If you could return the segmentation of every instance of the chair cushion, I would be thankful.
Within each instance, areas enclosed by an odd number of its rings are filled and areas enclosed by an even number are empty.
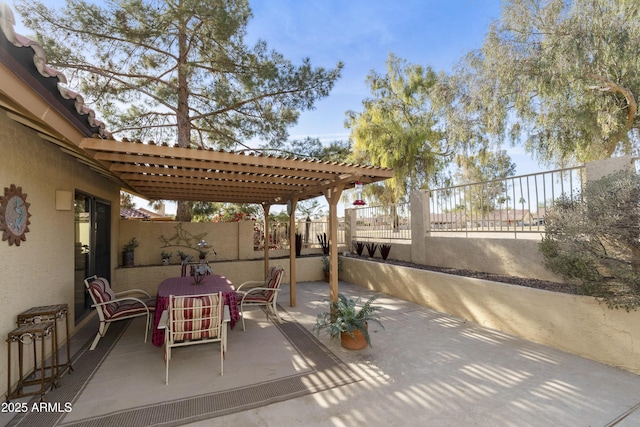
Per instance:
[[[272,288],[276,288],[279,286],[280,278],[284,271],[281,267],[272,267],[270,271],[270,274],[265,287]]]
[[[251,303],[258,304],[262,303],[262,304],[270,302],[270,300],[268,296],[264,295],[264,292],[254,292],[252,293],[248,293],[244,298],[243,303]],[[271,295],[274,292],[270,292]]]
[[[123,301],[117,304],[117,308],[110,314],[110,318],[113,319],[123,318],[131,316],[147,314],[147,310],[144,305],[136,301]]]
[[[109,285],[107,280],[104,278],[96,278],[89,284],[89,290],[96,304],[106,303],[115,299],[115,294]],[[118,308],[118,303],[106,304],[102,310],[106,317],[112,317]]]
[[[136,301],[123,301],[107,304],[102,308],[105,319],[113,319],[121,317],[126,317],[137,313],[146,314],[147,311],[143,304]],[[111,288],[107,279],[101,277],[93,280],[89,286],[89,291],[93,295],[94,303],[99,304],[115,300],[117,297]],[[156,307],[156,298],[143,297],[139,299],[147,306],[150,312],[154,312]]]
[[[220,302],[217,295],[207,295],[195,297],[183,297],[173,298],[171,310],[172,318],[170,328],[173,337],[173,341],[182,341],[217,337],[219,333],[220,320],[220,310],[219,306]]]
[[[270,273],[266,283],[264,287],[275,289],[279,287],[281,281],[281,277],[284,273],[284,269],[279,266],[270,268]],[[264,297],[267,302],[271,302],[276,294],[275,292],[266,290],[262,292]],[[247,301],[247,299],[244,300]]]

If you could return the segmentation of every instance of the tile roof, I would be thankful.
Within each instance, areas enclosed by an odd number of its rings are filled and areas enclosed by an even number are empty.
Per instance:
[[[67,77],[60,71],[55,69],[47,64],[46,52],[39,43],[15,32],[15,19],[12,9],[5,3],[0,1],[0,44],[8,54],[9,58],[4,55],[2,59],[7,61],[10,68],[21,67],[15,71],[27,70],[21,74],[26,83],[39,93],[46,93],[53,96],[51,100],[57,102],[70,118],[74,118],[77,126],[86,136],[98,135],[103,138],[110,137],[109,133],[105,131],[104,123],[96,119],[95,111],[85,105],[84,98],[79,94],[67,88]],[[8,60],[13,57],[13,61]]]
[[[150,215],[147,214],[137,209],[127,208],[121,208],[120,211],[120,217],[123,219],[150,219]]]

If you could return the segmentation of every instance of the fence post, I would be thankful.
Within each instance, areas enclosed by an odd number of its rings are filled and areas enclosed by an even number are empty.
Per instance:
[[[427,238],[430,234],[430,207],[429,202],[430,192],[427,190],[419,190],[411,193],[410,198],[411,222],[411,261],[414,263],[424,263],[426,256],[426,246]]]
[[[634,166],[634,159],[630,156],[622,156],[624,157],[609,158],[585,163],[586,178],[587,182],[597,180],[602,178],[617,171],[627,169],[633,170]]]

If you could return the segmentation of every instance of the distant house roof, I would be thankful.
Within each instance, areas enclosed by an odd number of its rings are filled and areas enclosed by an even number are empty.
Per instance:
[[[530,210],[507,209],[502,210],[498,210],[489,212],[485,215],[485,220],[496,221],[519,221],[533,217],[532,216]]]
[[[151,220],[156,221],[170,221],[174,219],[172,216],[167,216],[161,213],[148,210],[144,208],[137,208],[137,210],[144,214],[148,215]]]
[[[155,221],[172,221],[174,218],[171,216],[166,216],[159,213],[148,210],[144,208],[121,208],[120,213],[120,217],[123,219],[133,219]]]
[[[430,222],[433,224],[456,224],[465,221],[466,215],[462,213],[458,212],[450,212],[446,213],[430,213]]]
[[[147,214],[137,209],[127,208],[121,208],[120,211],[120,217],[123,219],[134,219],[149,220],[150,216]]]

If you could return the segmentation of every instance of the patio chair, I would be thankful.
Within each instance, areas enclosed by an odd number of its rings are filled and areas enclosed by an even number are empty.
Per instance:
[[[223,376],[223,365],[227,342],[227,325],[230,320],[229,309],[225,304],[223,295],[220,293],[183,296],[170,295],[168,308],[162,314],[158,328],[165,330],[165,384],[168,384],[169,372],[169,363],[171,359],[171,348],[176,347],[215,342],[220,342],[220,375]]]
[[[110,286],[109,281],[105,278],[94,275],[84,280],[85,286],[92,299],[93,303],[92,307],[96,308],[100,322],[98,331],[89,350],[94,350],[98,342],[106,333],[110,324],[116,321],[133,318],[146,315],[145,340],[146,344],[152,318],[151,313],[155,313],[156,298],[151,296],[145,291],[136,289],[115,293]],[[136,294],[140,297],[127,296]]]
[[[280,289],[281,280],[284,275],[284,268],[280,266],[274,266],[270,268],[267,278],[263,281],[248,281],[241,284],[236,291],[237,297],[240,301],[240,311],[242,319],[243,329],[245,331],[244,308],[246,306],[258,305],[266,307],[267,321],[269,318],[269,312],[273,313],[276,317],[279,323],[283,323],[277,310],[277,296]],[[241,290],[247,285],[248,290]]]
[[[192,255],[188,255],[181,263],[181,277],[185,277],[187,272],[187,265],[190,264],[191,260],[193,257]]]

